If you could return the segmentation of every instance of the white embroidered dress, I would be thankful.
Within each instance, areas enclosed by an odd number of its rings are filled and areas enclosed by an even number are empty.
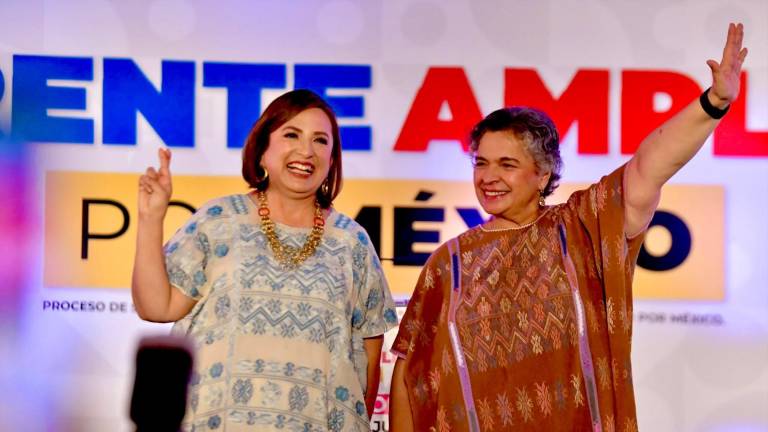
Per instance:
[[[369,422],[364,401],[367,361],[363,345],[364,338],[380,335],[397,324],[396,312],[379,260],[365,230],[352,219],[333,210],[327,218],[323,238],[315,253],[294,270],[286,270],[275,259],[260,226],[256,206],[247,195],[233,195],[212,200],[197,211],[166,245],[166,264],[171,284],[198,302],[188,315],[175,324],[174,331],[194,338],[197,349],[184,430],[254,431],[369,431]],[[311,229],[291,227],[275,223],[280,241],[300,248]]]

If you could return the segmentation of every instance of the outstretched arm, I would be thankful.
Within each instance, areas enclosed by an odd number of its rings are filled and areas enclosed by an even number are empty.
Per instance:
[[[643,140],[635,154],[628,163],[625,172],[625,234],[631,237],[643,229],[651,218],[657,206],[662,186],[695,155],[718,124],[719,120],[712,117],[704,110],[700,102],[697,98],[681,111],[658,128]],[[719,109],[725,109],[739,94],[741,66],[747,54],[747,48],[742,48],[743,34],[743,24],[730,24],[722,58],[719,63],[714,60],[706,61],[712,72],[712,85],[706,97],[711,105]]]

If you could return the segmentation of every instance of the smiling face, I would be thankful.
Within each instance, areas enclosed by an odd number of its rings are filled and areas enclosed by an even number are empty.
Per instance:
[[[296,199],[306,198],[315,194],[327,177],[331,164],[331,156],[334,144],[331,121],[324,111],[318,108],[311,108],[300,112],[269,134],[269,144],[261,159],[261,165],[269,172],[269,190]]]
[[[488,213],[496,217],[519,225],[530,222],[538,215],[540,191],[546,187],[549,176],[548,172],[539,173],[534,160],[521,141],[511,131],[488,131],[480,138],[476,152],[473,157],[474,172],[473,176],[476,195],[481,206]]]

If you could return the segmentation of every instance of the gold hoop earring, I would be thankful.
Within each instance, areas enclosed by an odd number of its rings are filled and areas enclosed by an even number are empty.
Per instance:
[[[262,183],[268,179],[269,175],[268,171],[265,167],[259,166],[257,168],[257,173],[259,169],[263,171],[264,175],[256,178],[257,183]]]
[[[321,188],[321,193],[326,196],[330,195],[329,194],[330,189],[329,184],[329,180],[327,177],[324,182],[322,184],[320,190]]]

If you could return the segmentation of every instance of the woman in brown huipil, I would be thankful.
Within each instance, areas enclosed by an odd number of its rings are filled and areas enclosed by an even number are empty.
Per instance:
[[[520,107],[496,110],[475,126],[471,134],[475,191],[480,204],[493,219],[450,240],[433,253],[423,269],[392,348],[398,356],[393,375],[390,408],[391,431],[629,431],[637,430],[630,355],[632,327],[632,274],[645,231],[657,205],[663,184],[697,153],[739,92],[741,66],[747,52],[742,46],[743,26],[730,24],[722,61],[708,60],[713,79],[711,88],[647,137],[631,160],[587,189],[573,194],[564,205],[546,206],[544,200],[557,186],[561,165],[556,128],[544,112]]]

